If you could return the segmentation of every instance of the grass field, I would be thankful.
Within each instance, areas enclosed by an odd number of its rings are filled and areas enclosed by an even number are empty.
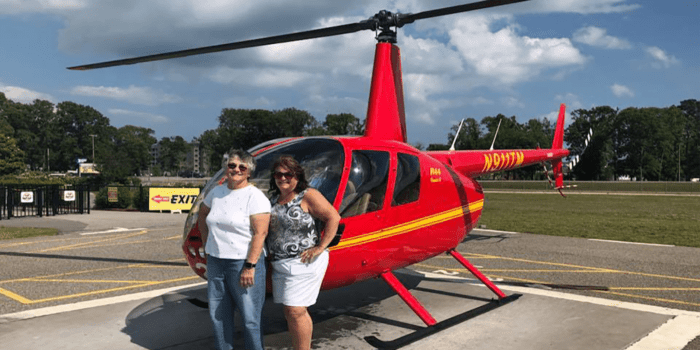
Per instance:
[[[696,196],[611,195],[568,194],[568,198],[563,198],[557,194],[486,193],[484,207],[479,224],[491,229],[550,235],[676,245],[679,246],[700,247],[700,197]]]
[[[57,234],[58,230],[53,228],[22,228],[8,227],[0,226],[0,240],[31,237],[38,236],[52,236]]]

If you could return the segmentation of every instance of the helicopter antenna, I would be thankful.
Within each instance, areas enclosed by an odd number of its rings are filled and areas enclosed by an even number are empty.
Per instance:
[[[451,147],[448,149],[451,151],[455,151],[455,144],[462,126],[464,121],[464,119],[462,119],[460,123],[457,131],[454,138]]]
[[[500,119],[498,124],[497,129],[495,133],[494,138],[492,142],[491,146],[489,150],[493,150],[494,148],[495,141],[500,128],[500,125],[502,121],[502,119]]]

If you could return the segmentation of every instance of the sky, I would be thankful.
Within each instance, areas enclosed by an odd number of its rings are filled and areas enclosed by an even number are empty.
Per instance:
[[[368,18],[383,9],[408,14],[471,2],[467,0],[359,0],[348,2],[320,0],[148,0],[0,0],[0,90],[11,100],[27,104],[38,98],[57,104],[66,100],[93,107],[107,117],[113,126],[133,125],[153,129],[157,138],[181,136],[189,140],[217,127],[222,108],[279,110],[292,107],[310,112],[321,123],[327,114],[350,113],[365,119],[375,45],[374,32],[365,31],[341,36],[127,66],[85,71],[66,70],[72,66],[219,44],[357,22]],[[398,45],[401,49],[408,141],[413,144],[446,143],[450,128],[462,119],[501,115],[515,116],[521,124],[533,118],[555,120],[559,105],[565,102],[568,111],[604,106],[623,109],[629,107],[669,107],[687,99],[700,99],[700,1],[603,0],[532,0],[518,4],[418,21],[398,29]]]

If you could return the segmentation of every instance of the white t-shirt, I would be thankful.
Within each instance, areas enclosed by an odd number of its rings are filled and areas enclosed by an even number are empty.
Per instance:
[[[211,210],[206,219],[209,233],[205,249],[207,253],[217,258],[230,259],[246,259],[250,242],[252,238],[250,217],[257,214],[270,213],[271,206],[269,201],[262,191],[251,185],[240,189],[230,190],[225,183],[214,188],[208,193],[203,202]]]

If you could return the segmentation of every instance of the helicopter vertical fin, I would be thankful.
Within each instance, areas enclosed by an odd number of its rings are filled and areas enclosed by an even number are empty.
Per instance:
[[[377,43],[376,48],[374,66],[371,84],[365,131],[365,137],[406,142],[407,140],[403,90],[401,72],[400,51],[398,46],[388,43]]]
[[[563,149],[563,139],[565,119],[565,111],[566,107],[563,103],[560,105],[560,109],[552,145],[552,149]],[[562,172],[563,164],[561,158],[552,161],[552,167],[555,184],[556,189],[560,190],[564,187],[563,182],[563,170]]]

